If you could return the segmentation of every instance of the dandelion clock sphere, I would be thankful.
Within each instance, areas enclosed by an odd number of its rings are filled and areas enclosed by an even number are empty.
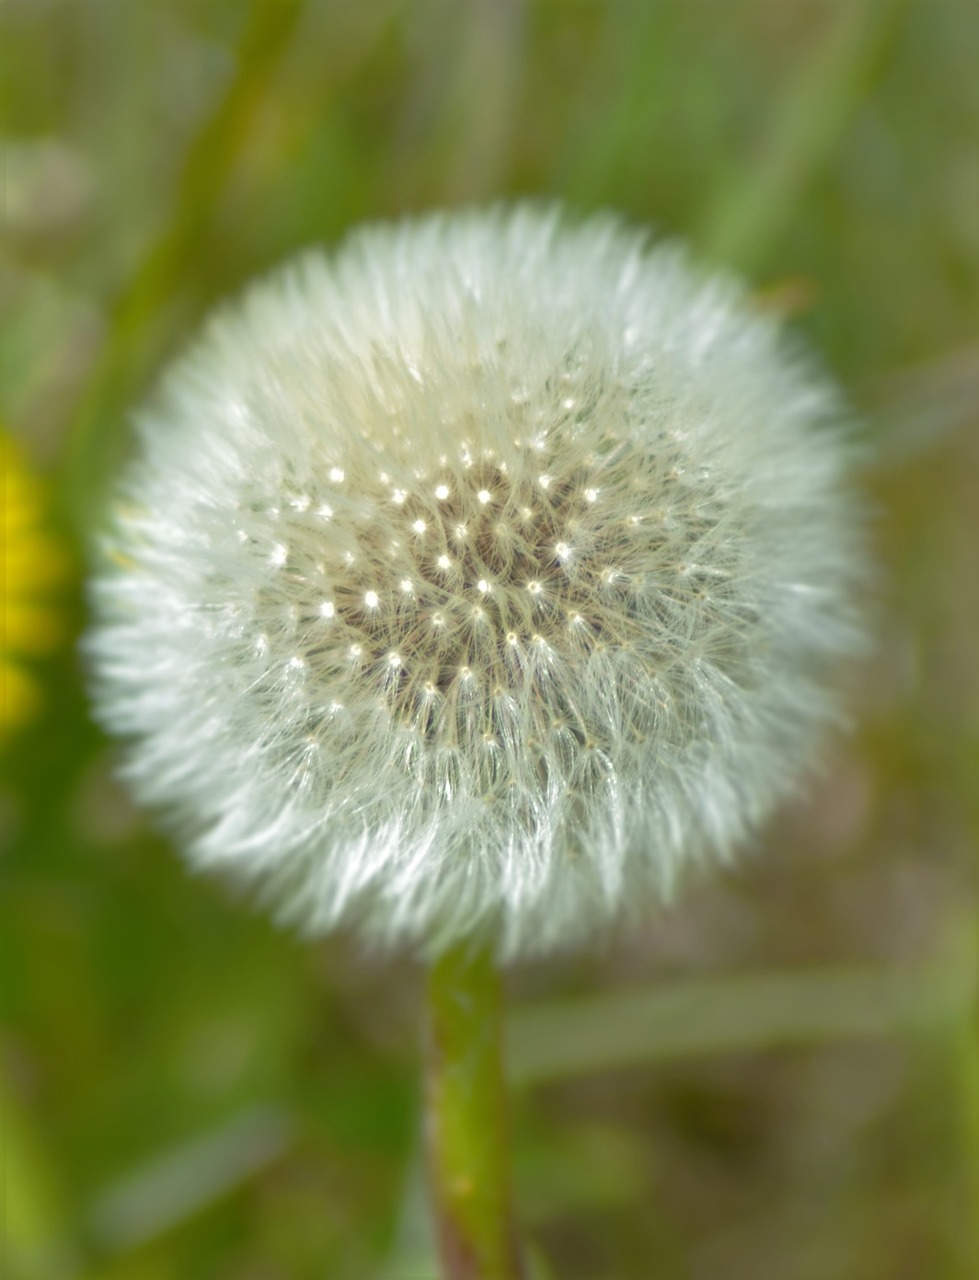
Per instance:
[[[284,915],[314,934],[346,921],[379,944],[407,943],[434,957],[463,937],[482,936],[503,960],[561,947],[668,896],[686,864],[726,856],[797,782],[839,711],[833,672],[860,641],[852,603],[862,574],[860,516],[848,491],[845,417],[838,397],[729,280],[703,277],[675,247],[655,247],[608,217],[570,225],[557,211],[526,208],[428,218],[356,232],[334,256],[303,256],[215,316],[140,419],[140,455],[128,474],[94,588],[97,621],[89,643],[102,722],[129,739],[128,773],[140,797],[178,819],[190,861],[260,884]]]

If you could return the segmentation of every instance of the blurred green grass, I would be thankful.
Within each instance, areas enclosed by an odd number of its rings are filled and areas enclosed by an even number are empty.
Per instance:
[[[301,245],[334,241],[355,221],[510,196],[561,197],[580,210],[612,207],[748,274],[763,303],[789,311],[844,381],[865,421],[882,572],[879,656],[853,688],[860,735],[840,748],[809,800],[786,811],[740,870],[694,888],[677,910],[609,951],[513,975],[518,1190],[522,1217],[554,1274],[568,1280],[965,1280],[979,1272],[979,1089],[974,946],[979,800],[979,631],[977,469],[979,450],[979,7],[955,0],[711,0],[607,3],[201,0],[8,0],[2,11],[5,222],[0,275],[0,412],[51,479],[63,538],[82,552],[128,438],[127,413],[212,304]],[[307,947],[279,934],[217,884],[193,880],[112,781],[112,753],[88,721],[75,649],[42,666],[46,709],[4,752],[0,807],[3,949],[0,1061],[7,1214],[0,1259],[14,1280],[275,1280],[279,1277],[407,1280],[432,1274],[415,1170],[415,973],[359,954],[347,938]],[[80,574],[63,600],[75,635],[85,619]]]

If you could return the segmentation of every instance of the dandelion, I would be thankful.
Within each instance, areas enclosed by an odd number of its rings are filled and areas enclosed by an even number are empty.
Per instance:
[[[313,935],[348,921],[377,945],[409,944],[433,960],[436,1050],[454,1042],[443,997],[458,981],[468,940],[478,939],[483,964],[563,948],[669,898],[687,868],[729,857],[806,772],[840,713],[835,670],[860,645],[861,519],[848,490],[846,413],[837,394],[730,280],[704,277],[675,246],[654,246],[608,217],[569,226],[557,211],[524,208],[425,219],[359,231],[332,257],[308,254],[217,315],[140,418],[140,455],[128,474],[93,591],[97,621],[89,643],[102,722],[129,740],[128,773],[140,797],[177,819],[190,862],[260,884],[282,914]],[[461,1222],[467,1210],[449,1204],[441,1218]],[[499,1258],[484,1273],[511,1275]]]
[[[475,933],[487,936],[505,960],[578,943],[593,930],[669,897],[685,867],[728,855],[798,781],[839,712],[831,675],[858,638],[850,605],[862,567],[857,521],[842,477],[848,461],[839,400],[727,280],[703,279],[674,247],[652,248],[608,218],[567,228],[555,213],[524,209],[426,220],[356,233],[335,257],[305,256],[216,317],[141,419],[142,455],[131,470],[94,590],[98,621],[91,641],[102,720],[131,740],[129,773],[140,796],[179,819],[190,861],[263,883],[283,913],[314,934],[349,920],[380,944],[407,942],[432,955]]]

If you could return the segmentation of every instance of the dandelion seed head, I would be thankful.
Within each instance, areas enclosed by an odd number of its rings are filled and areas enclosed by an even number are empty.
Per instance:
[[[435,953],[477,930],[493,940],[502,959],[560,948],[668,898],[686,867],[727,856],[797,783],[840,714],[834,669],[860,647],[861,517],[847,486],[846,415],[836,394],[725,279],[703,278],[676,247],[654,247],[608,218],[568,226],[556,211],[520,209],[431,218],[356,232],[335,255],[308,254],[217,315],[140,420],[141,456],[131,469],[93,590],[97,621],[88,641],[101,720],[129,740],[128,773],[141,798],[176,815],[190,860],[260,883],[282,913],[313,934],[349,921],[372,941]]]

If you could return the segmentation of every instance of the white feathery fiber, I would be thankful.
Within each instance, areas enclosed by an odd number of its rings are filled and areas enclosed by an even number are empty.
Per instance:
[[[490,939],[502,960],[562,947],[669,897],[687,865],[728,856],[798,782],[840,713],[836,669],[861,643],[858,601],[865,574],[861,513],[848,488],[848,418],[837,393],[727,279],[701,275],[675,246],[656,247],[608,216],[573,224],[557,210],[523,207],[424,218],[356,231],[335,254],[307,253],[215,315],[140,418],[140,455],[129,469],[93,587],[96,621],[88,642],[100,721],[129,740],[127,773],[139,797],[177,820],[190,862],[258,883],[283,915],[313,934],[350,921],[371,941],[435,954],[470,933]]]

